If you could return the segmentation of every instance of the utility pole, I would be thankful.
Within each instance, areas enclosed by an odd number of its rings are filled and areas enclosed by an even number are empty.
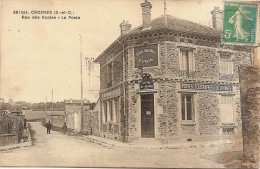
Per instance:
[[[48,106],[47,103],[48,105],[47,99],[47,95],[46,98],[46,103],[45,110],[47,111]]]
[[[44,111],[45,115],[45,120],[47,116],[47,95],[46,97],[46,102]]]
[[[78,35],[80,36],[79,41],[80,39],[80,69],[81,85],[81,107],[80,118],[79,123],[80,121],[80,125],[79,125],[80,127],[79,131],[82,131],[83,129],[83,78],[82,73],[83,75],[82,64],[82,35]]]
[[[52,112],[51,119],[51,123],[53,123],[53,88],[52,90]]]
[[[91,71],[95,70],[94,69],[94,58],[90,57],[92,58],[86,58],[85,56],[86,65],[86,69],[88,73],[89,79],[89,85],[88,83],[89,87],[89,91],[90,91],[90,87]],[[89,132],[91,136],[92,134],[92,119],[91,121],[92,117],[92,110],[89,109],[89,123],[88,121],[89,125]]]
[[[89,79],[89,92],[90,90],[90,86],[91,72],[92,71],[94,70],[94,58],[90,57],[92,58],[89,58],[85,57],[86,65],[86,69],[88,73]]]

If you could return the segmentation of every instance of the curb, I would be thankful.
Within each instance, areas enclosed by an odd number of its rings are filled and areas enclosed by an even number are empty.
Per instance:
[[[31,147],[32,145],[32,141],[31,140],[27,143],[22,143],[13,145],[9,145],[1,147],[0,148],[0,152],[13,150],[16,149],[27,147]]]
[[[89,142],[97,144],[103,147],[105,147],[109,149],[114,148],[122,148],[141,149],[187,149],[194,148],[209,147],[228,146],[236,144],[241,142],[240,140],[230,141],[217,142],[213,143],[208,142],[202,143],[194,143],[190,144],[184,143],[175,143],[179,145],[175,145],[167,144],[162,145],[150,146],[138,145],[134,145],[126,143],[110,143],[99,139],[91,138],[87,136],[82,135],[79,139],[88,141]]]

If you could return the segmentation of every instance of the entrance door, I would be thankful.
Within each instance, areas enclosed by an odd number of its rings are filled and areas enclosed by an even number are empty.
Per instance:
[[[152,94],[144,94],[142,95],[141,96],[141,137],[150,138],[154,138],[154,95]]]

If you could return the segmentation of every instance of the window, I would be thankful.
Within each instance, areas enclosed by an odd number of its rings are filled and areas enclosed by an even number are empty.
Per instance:
[[[113,121],[113,104],[111,99],[109,102],[108,100],[109,106],[109,111],[110,119],[108,120]]]
[[[234,115],[233,100],[233,96],[231,95],[222,95],[221,98],[221,102],[220,100],[221,106],[220,104],[221,108],[221,122],[224,123],[234,123]]]
[[[187,121],[195,120],[194,119],[193,114],[194,116],[193,107],[193,95],[186,94],[182,94],[181,97],[181,108],[182,116],[182,120]]]
[[[112,86],[112,80],[113,74],[112,63],[109,63],[108,66],[108,87]]]
[[[180,64],[181,76],[187,76],[189,77],[191,73],[191,72],[195,71],[195,60],[193,55],[193,51],[191,50],[182,50],[181,48],[180,57]]]
[[[105,101],[103,104],[103,108],[104,112],[103,110],[104,116],[104,120],[102,121],[107,122],[107,103]]]
[[[119,98],[117,98],[114,100],[115,108],[115,117],[116,115],[115,119],[117,123],[118,122],[120,121],[120,107],[118,106],[120,106],[119,102]]]
[[[230,60],[231,56],[229,55],[230,56],[224,55],[223,54],[220,58],[220,74],[233,74],[233,63],[231,59]]]

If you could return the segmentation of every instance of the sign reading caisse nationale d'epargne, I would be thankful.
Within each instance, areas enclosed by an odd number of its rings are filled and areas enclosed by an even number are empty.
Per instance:
[[[253,45],[256,43],[257,17],[257,11],[258,7],[257,4],[244,3],[230,2],[225,2],[224,7],[223,27],[222,34],[222,43],[233,44],[249,45]]]

